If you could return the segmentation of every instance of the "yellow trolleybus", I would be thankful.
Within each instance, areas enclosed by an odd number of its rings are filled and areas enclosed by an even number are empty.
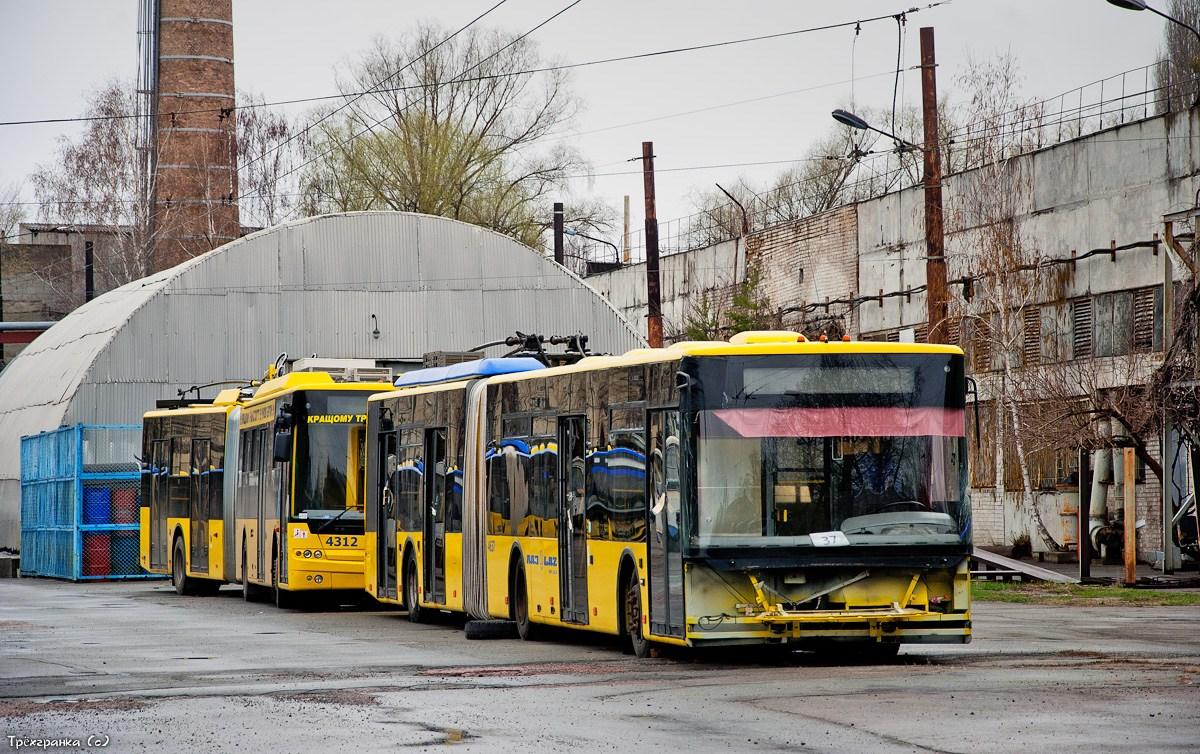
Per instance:
[[[545,368],[534,360],[498,359],[408,373],[396,380],[398,389],[370,398],[365,587],[380,601],[404,603],[415,621],[431,610],[462,611],[477,619],[512,619],[526,640],[551,625],[622,635],[639,657],[655,642],[691,646],[749,643],[847,644],[888,656],[907,641],[964,643],[970,640],[969,581],[970,515],[966,497],[965,382],[962,351],[950,346],[855,342],[809,342],[794,332],[741,333],[729,342],[682,343],[665,349],[639,349],[618,357],[588,357],[571,366]]]
[[[224,477],[226,465],[226,431],[229,414],[237,408],[244,397],[238,389],[227,389],[220,392],[211,403],[178,401],[178,405],[149,412],[144,416],[141,459],[140,560],[143,570],[154,573],[171,574],[176,590],[181,594],[213,593],[226,581],[224,497]]]
[[[371,360],[301,359],[288,372],[264,382],[252,398],[229,414],[230,447],[237,447],[226,478],[226,512],[232,548],[227,557],[234,570],[230,581],[241,582],[246,600],[267,589],[280,607],[293,606],[299,596],[337,592],[361,594],[363,587],[363,487],[366,407],[368,395],[391,388],[389,368],[377,368]]]

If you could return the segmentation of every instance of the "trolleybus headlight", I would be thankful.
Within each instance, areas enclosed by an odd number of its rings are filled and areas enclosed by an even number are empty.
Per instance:
[[[319,574],[314,577],[314,581],[319,584],[323,582],[323,577]]]
[[[296,557],[301,557],[302,555],[302,551],[298,549],[295,552]]]
[[[307,558],[311,558],[312,556],[312,551],[310,550],[305,550],[303,553],[303,557]]]
[[[323,557],[323,552],[319,550],[315,550],[317,551],[314,551],[313,556],[318,559]]]

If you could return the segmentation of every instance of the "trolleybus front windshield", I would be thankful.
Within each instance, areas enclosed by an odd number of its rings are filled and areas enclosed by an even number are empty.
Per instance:
[[[363,466],[366,454],[362,451],[368,392],[347,391],[329,392],[308,391],[297,395],[294,405],[296,436],[293,517],[308,521],[321,530],[336,518],[339,532],[348,525],[361,531],[363,519]]]
[[[962,358],[954,355],[846,354],[834,356],[763,356],[698,360],[694,367],[702,387],[695,424],[697,500],[691,520],[691,545],[700,548],[764,546],[957,545],[969,541],[969,507],[966,501],[966,453]]]

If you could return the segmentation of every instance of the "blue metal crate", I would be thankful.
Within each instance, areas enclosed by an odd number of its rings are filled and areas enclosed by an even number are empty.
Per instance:
[[[141,426],[135,425],[91,425],[79,424],[21,438],[21,574],[75,580],[73,581],[163,577],[142,571],[138,559],[140,488],[139,463]]]

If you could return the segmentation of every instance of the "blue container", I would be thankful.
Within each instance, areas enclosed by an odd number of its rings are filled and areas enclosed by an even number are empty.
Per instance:
[[[135,531],[121,531],[112,533],[111,546],[111,571],[113,575],[133,575],[141,573],[139,543],[139,533]]]
[[[84,487],[83,492],[82,524],[106,524],[111,522],[111,491],[107,488],[98,488]]]

